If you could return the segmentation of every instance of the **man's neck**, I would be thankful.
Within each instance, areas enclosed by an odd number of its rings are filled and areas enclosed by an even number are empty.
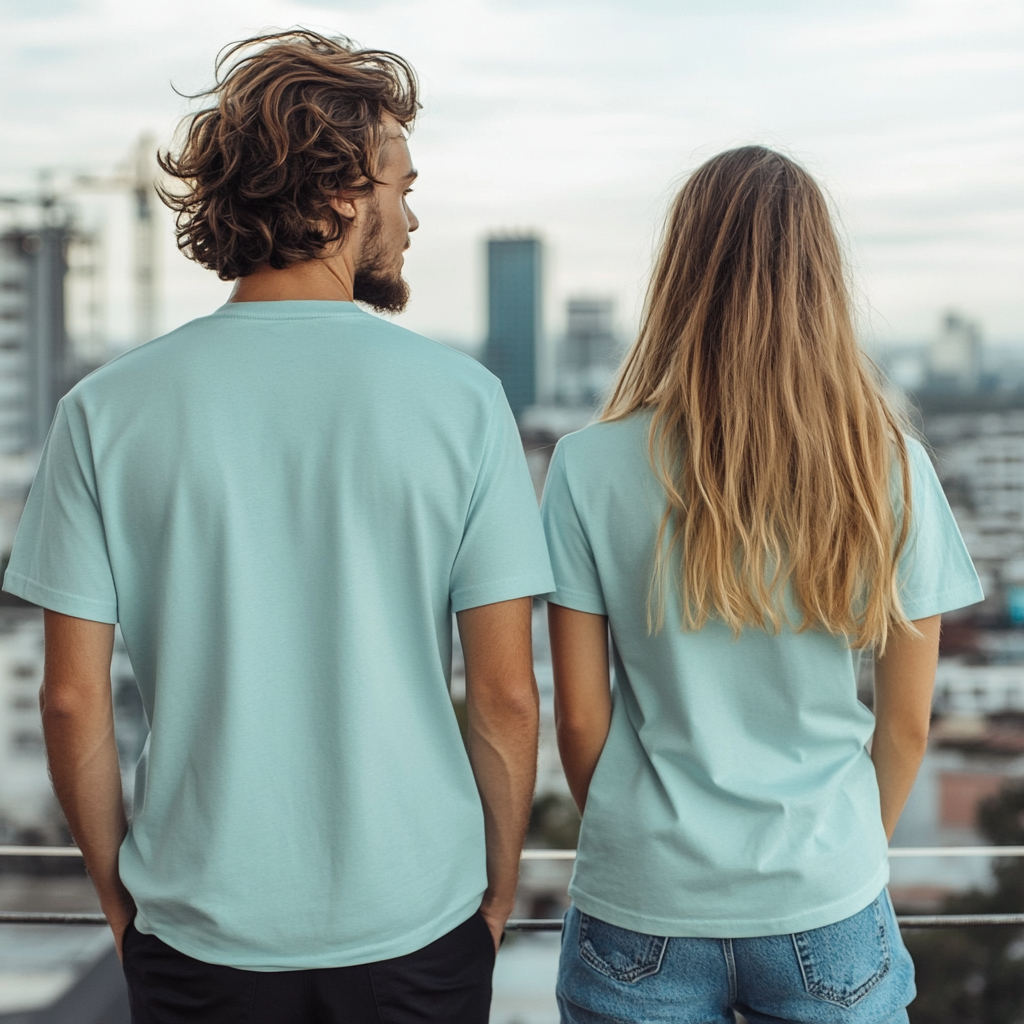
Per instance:
[[[354,266],[345,252],[329,258],[298,263],[281,270],[264,267],[237,281],[228,302],[250,302],[300,300],[353,301]]]

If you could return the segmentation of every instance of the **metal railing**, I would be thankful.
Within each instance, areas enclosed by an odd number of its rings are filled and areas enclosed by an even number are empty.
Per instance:
[[[1016,914],[910,915],[897,915],[897,921],[901,928],[913,929],[918,928],[986,927],[997,926],[1024,927],[1024,913]],[[888,849],[889,858],[928,857],[997,857],[1024,858],[1024,846],[976,846],[972,847],[898,847]],[[106,923],[104,915],[95,913],[0,912],[0,924],[101,925]],[[83,855],[77,847],[9,846],[0,846],[0,857],[36,857],[79,858]],[[534,932],[559,932],[562,928],[562,919],[511,919],[506,926],[507,931]],[[576,858],[576,850],[526,849],[521,854],[522,861],[570,861]]]

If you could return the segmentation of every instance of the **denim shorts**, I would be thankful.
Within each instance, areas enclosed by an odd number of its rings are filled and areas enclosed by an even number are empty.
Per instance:
[[[620,928],[571,908],[566,915],[556,992],[563,1024],[670,1022],[674,1024],[733,1024],[735,1009],[752,1024],[907,1024],[906,1007],[915,996],[913,964],[900,935],[888,894],[885,890],[870,906],[843,921],[805,932],[754,938],[726,939],[659,937]]]

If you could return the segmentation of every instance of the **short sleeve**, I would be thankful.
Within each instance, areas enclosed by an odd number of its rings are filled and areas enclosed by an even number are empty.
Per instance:
[[[554,585],[535,493],[516,424],[500,386],[496,392],[477,479],[468,511],[463,538],[453,565],[450,583],[450,597],[453,612],[547,592]]]
[[[981,584],[932,464],[922,445],[908,437],[907,444],[911,481],[911,526],[905,549],[900,559],[899,580],[904,611],[910,620],[924,618],[977,603],[985,599]]]
[[[550,465],[542,501],[542,515],[555,581],[555,589],[544,596],[549,602],[579,611],[602,615],[607,612],[594,556],[570,488],[566,465],[565,445],[561,441],[556,447]]]
[[[111,571],[91,458],[83,428],[77,437],[63,400],[58,406],[19,527],[3,583],[3,589],[42,607],[78,618],[110,623],[118,622],[116,592]]]

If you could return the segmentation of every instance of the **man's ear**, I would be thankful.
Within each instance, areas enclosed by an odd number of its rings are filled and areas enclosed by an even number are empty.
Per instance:
[[[354,221],[356,218],[358,210],[356,205],[352,198],[346,196],[342,193],[339,193],[330,199],[330,204],[337,213],[347,220]]]

